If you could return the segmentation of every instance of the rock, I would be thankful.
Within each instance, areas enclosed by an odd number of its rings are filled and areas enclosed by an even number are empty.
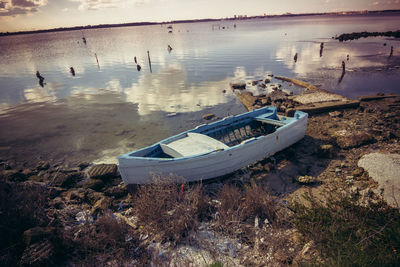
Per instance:
[[[245,90],[246,88],[246,83],[242,82],[238,82],[240,83],[231,83],[230,85],[233,90],[236,89],[241,90]]]
[[[102,180],[98,179],[91,179],[89,180],[83,184],[84,189],[85,188],[89,188],[92,189],[96,191],[100,191],[104,186],[104,182]]]
[[[43,240],[43,241],[33,244],[25,249],[21,257],[20,264],[20,266],[51,266],[52,261],[51,260],[55,253],[54,252],[54,248],[53,246],[48,239]]]
[[[343,116],[343,112],[339,111],[332,111],[334,112],[329,112],[329,116],[332,117],[336,118],[337,117],[339,118]]]
[[[254,86],[258,84],[258,81],[254,80],[253,82],[252,80],[252,86]]]
[[[79,204],[84,202],[86,197],[85,190],[81,188],[76,188],[78,189],[73,189],[67,192],[66,195],[66,200],[69,202],[77,203]]]
[[[107,211],[111,204],[111,199],[108,197],[102,197],[101,199],[96,202],[93,206],[91,210],[91,214],[95,215],[99,214],[103,214]]]
[[[274,92],[269,93],[268,96],[271,100],[271,102],[275,102],[273,103],[279,102],[283,102],[287,100],[287,96],[286,93],[281,90],[278,89],[276,88],[278,87],[273,87],[277,89],[273,91]]]
[[[338,135],[336,135],[336,139],[337,143],[340,147],[344,149],[355,148],[368,144],[369,144],[375,141],[374,137],[371,134],[363,132],[357,131],[353,132],[348,131],[344,132],[340,132],[342,133]]]
[[[333,158],[334,156],[333,145],[329,144],[324,144],[326,145],[321,145],[318,150],[317,154],[321,157],[326,158]]]
[[[226,92],[225,88],[223,91],[222,89],[222,93],[226,93]]]
[[[206,120],[210,120],[215,117],[215,114],[210,114],[212,113],[203,115],[203,119]]]
[[[316,180],[314,177],[306,175],[302,176],[298,176],[296,180],[300,183],[303,184],[313,184],[317,181]]]
[[[265,85],[266,84],[267,84],[271,82],[271,80],[267,78],[264,80]]]
[[[100,192],[97,192],[91,189],[87,189],[86,192],[86,199],[85,199],[90,205],[94,205],[97,201],[104,197],[104,194]]]
[[[353,175],[351,176],[358,177],[359,177],[363,175],[364,171],[364,169],[360,167],[357,167],[357,168],[353,170],[351,174]]]
[[[88,176],[92,179],[100,179],[104,181],[105,182],[111,179],[112,178],[116,177],[117,173],[117,165],[115,164],[100,164],[92,166],[88,172]]]
[[[261,103],[263,106],[268,105],[270,105],[271,104],[268,98],[261,98]]]
[[[400,154],[369,153],[363,156],[358,162],[358,166],[363,168],[369,175],[373,179],[379,184],[379,189],[383,190],[383,198],[389,205],[393,207],[398,208],[398,203],[400,203],[400,177],[399,173],[400,167]]]
[[[275,168],[273,163],[269,162],[270,163],[265,164],[263,168],[266,172],[270,172],[271,171],[275,169],[273,168]]]
[[[60,172],[56,174],[55,175],[53,182],[54,185],[59,187],[68,188],[72,187],[73,183],[74,185],[76,181],[76,175],[66,174]]]
[[[34,227],[24,231],[23,235],[24,243],[28,246],[50,236],[55,234],[56,229],[53,227]]]
[[[75,216],[75,218],[79,225],[80,224],[93,223],[94,221],[94,220],[89,210],[85,210],[87,211],[82,211],[78,212]]]
[[[263,90],[264,89],[266,88],[266,85],[263,83],[261,83],[260,86]]]

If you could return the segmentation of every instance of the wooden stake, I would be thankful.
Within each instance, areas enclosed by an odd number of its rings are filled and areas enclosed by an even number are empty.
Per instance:
[[[100,70],[100,67],[98,59],[96,52],[94,55],[95,55],[98,67]]]
[[[150,70],[151,74],[152,72],[151,59],[150,58],[149,51],[147,51],[149,64]]]

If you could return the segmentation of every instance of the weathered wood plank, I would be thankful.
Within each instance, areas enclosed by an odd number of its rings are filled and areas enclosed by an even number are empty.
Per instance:
[[[304,106],[297,106],[296,109],[305,112],[309,114],[316,114],[330,111],[339,109],[356,108],[360,105],[360,101],[356,100],[350,100],[348,101],[344,101],[326,102],[314,104],[313,106],[308,106],[310,105]]]
[[[400,97],[400,95],[390,94],[386,95],[377,95],[365,96],[361,96],[360,95],[359,100],[364,102],[368,101],[377,100],[383,99],[390,98]]]

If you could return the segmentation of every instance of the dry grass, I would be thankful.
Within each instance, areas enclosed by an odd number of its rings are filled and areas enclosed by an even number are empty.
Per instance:
[[[48,220],[46,214],[45,207],[47,204],[47,197],[48,191],[45,187],[27,182],[19,183],[10,183],[0,179],[0,250],[0,262],[6,266],[12,266],[16,265],[24,249],[22,237],[23,232],[28,229],[35,226],[43,226],[47,224]]]
[[[308,196],[311,205],[306,205],[298,203],[294,203],[292,208],[295,212],[294,225],[304,237],[306,242],[313,239],[317,248],[324,259],[324,265],[331,266],[400,266],[400,214],[398,209],[391,208],[383,202],[371,202],[366,205],[359,205],[359,196],[353,195],[335,195],[331,194],[326,196],[326,202],[323,203]]]
[[[112,212],[99,217],[93,224],[89,224],[63,231],[63,248],[69,252],[68,258],[72,258],[72,264],[83,265],[95,266],[100,264],[104,265],[108,263],[119,266],[126,266],[134,258],[145,261],[143,250],[139,245],[135,232],[123,222],[116,219]]]
[[[202,185],[197,185],[191,186],[187,184],[182,180],[173,176],[161,178],[159,177],[154,178],[154,183],[141,186],[138,190],[134,202],[139,225],[157,241],[170,241],[176,243],[180,241],[187,236],[188,232],[196,228],[201,218],[207,215],[208,204],[202,190]]]
[[[218,215],[213,222],[217,230],[241,241],[252,247],[252,257],[247,258],[244,264],[247,265],[256,266],[265,264],[274,265],[283,265],[290,264],[296,255],[299,249],[290,239],[292,232],[286,218],[281,211],[283,207],[279,205],[277,199],[271,195],[260,185],[258,185],[253,180],[248,186],[240,187],[233,185],[225,184],[218,196],[220,203],[218,210]]]
[[[248,224],[253,225],[256,218],[256,216],[258,221],[263,222],[266,220],[271,224],[277,224],[280,222],[277,217],[278,207],[276,198],[273,197],[259,185],[258,186],[253,180],[250,185],[244,191],[234,185],[225,184],[218,197],[221,204],[218,209],[218,222],[224,229],[227,225],[234,224]]]

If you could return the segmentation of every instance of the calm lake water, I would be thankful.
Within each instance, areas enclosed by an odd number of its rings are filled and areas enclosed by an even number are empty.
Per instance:
[[[369,16],[320,16],[181,24],[174,24],[171,34],[166,25],[114,28],[0,37],[0,159],[26,160],[28,164],[43,160],[52,160],[72,164],[82,160],[115,162],[118,155],[148,145],[166,137],[205,122],[201,118],[206,113],[213,113],[220,117],[245,111],[229,88],[229,83],[233,81],[250,81],[264,78],[269,74],[298,78],[351,98],[377,92],[400,93],[400,44],[398,40],[379,38],[371,38],[341,43],[330,37],[344,33],[359,31],[384,31],[400,29],[400,15]],[[338,84],[342,60],[346,61],[346,74],[342,82]],[[39,85],[36,70],[45,78],[43,86]],[[388,58],[391,46],[395,47],[393,57]],[[300,92],[300,88],[288,87],[288,91]],[[134,56],[142,70],[137,72]],[[149,67],[147,50],[150,54],[152,70]],[[75,69],[75,77],[70,72],[70,67]],[[325,44],[321,55],[320,42]],[[298,60],[294,62],[293,57],[297,52]],[[253,91],[260,91],[255,87],[249,87]],[[172,52],[167,50],[168,45],[172,46]],[[86,37],[87,43],[83,42],[82,37]]]

